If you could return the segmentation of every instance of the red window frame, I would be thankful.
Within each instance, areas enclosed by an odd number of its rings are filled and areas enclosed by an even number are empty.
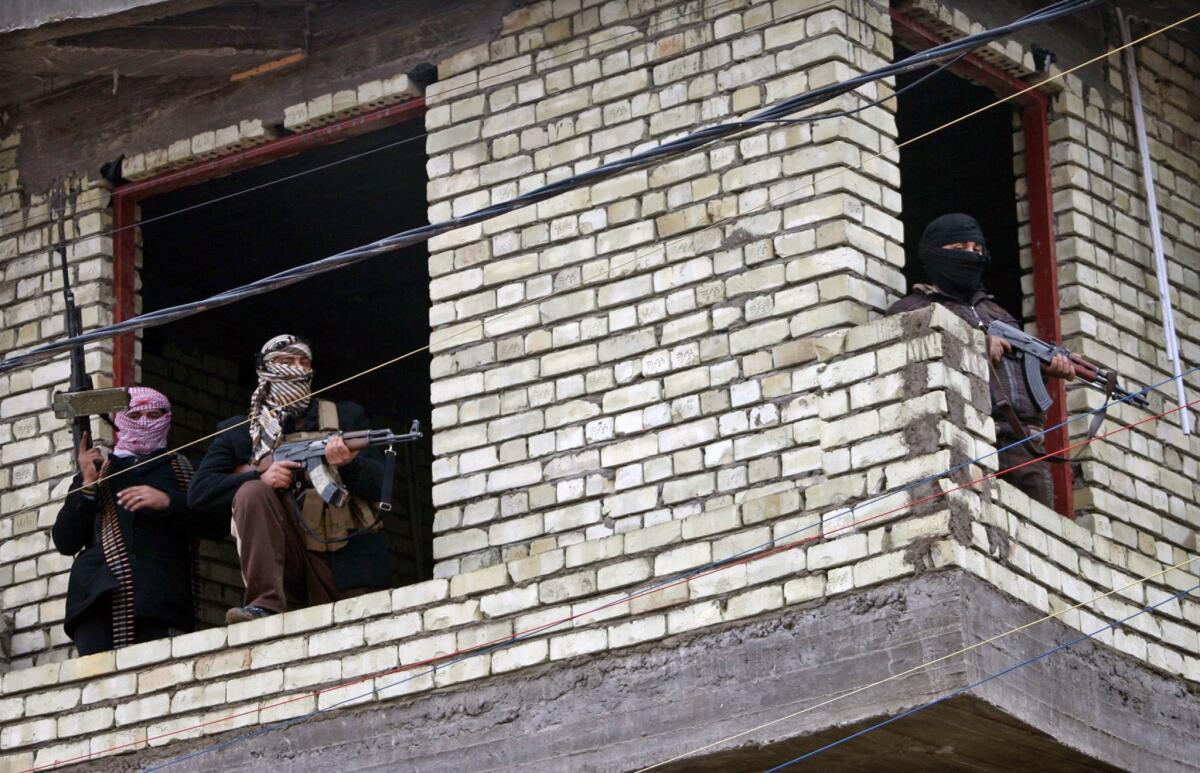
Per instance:
[[[134,317],[137,224],[136,204],[143,199],[231,174],[422,116],[426,111],[425,98],[417,98],[337,121],[321,127],[296,133],[189,167],[119,186],[114,189],[112,204],[114,216],[114,319],[119,322]],[[119,386],[132,386],[135,370],[135,338],[132,332],[117,337],[114,344],[114,383]]]
[[[1049,153],[1049,97],[1036,90],[1029,90],[1012,99],[1020,109],[1025,148],[1025,174],[1028,193],[1036,325],[1039,337],[1051,342],[1060,342],[1062,338]],[[990,89],[1001,97],[1011,96],[1028,88],[1028,84],[973,55],[968,55],[948,68],[957,74]],[[890,13],[895,37],[908,47],[917,51],[945,42],[942,38],[899,11],[893,9]],[[1074,518],[1073,475],[1070,464],[1051,464],[1055,493],[1055,510],[1067,517]],[[1047,385],[1054,402],[1047,414],[1048,426],[1060,425],[1066,418],[1066,391],[1064,382],[1056,378]],[[1068,428],[1063,426],[1048,432],[1045,445],[1049,451],[1059,451],[1069,444]]]

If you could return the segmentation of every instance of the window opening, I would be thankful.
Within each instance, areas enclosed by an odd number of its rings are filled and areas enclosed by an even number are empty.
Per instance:
[[[900,151],[902,211],[900,216],[904,226],[905,274],[909,287],[916,282],[928,282],[921,268],[917,250],[922,231],[932,219],[945,212],[962,212],[974,216],[983,228],[993,260],[983,279],[986,288],[995,295],[998,302],[1018,319],[1026,316],[1019,249],[1016,180],[1013,165],[1014,108],[1003,104],[947,128],[932,137],[903,146]],[[899,142],[904,142],[995,101],[995,92],[945,71],[929,82],[898,96],[896,117]],[[902,88],[928,72],[923,70],[897,77],[897,88]],[[896,60],[913,53],[897,45]],[[1032,293],[1030,287],[1029,307],[1032,311]]]
[[[370,150],[371,155],[146,224],[142,228],[141,295],[146,310],[194,299],[427,222],[424,142],[418,140],[378,149],[424,132],[423,119],[414,119],[251,169],[140,201],[143,221]],[[252,359],[262,343],[277,333],[291,332],[309,339],[314,350],[315,388],[332,383],[373,364],[429,343],[428,252],[424,245],[416,245],[342,270],[146,332],[140,344],[141,382],[167,393],[176,408],[170,441],[173,447],[212,433],[218,420],[245,413],[256,381]],[[421,442],[399,444],[392,511],[383,515],[393,562],[393,587],[419,581],[431,576],[431,471],[429,354],[424,352],[322,394],[328,400],[351,400],[364,406],[372,427],[405,432],[416,418],[427,435]],[[232,539],[201,544],[197,583],[202,625],[223,625],[225,609],[242,604],[243,585]],[[197,462],[207,446],[187,452]]]

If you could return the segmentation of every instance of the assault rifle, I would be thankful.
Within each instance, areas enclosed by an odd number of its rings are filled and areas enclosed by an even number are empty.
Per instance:
[[[1042,364],[1049,364],[1055,356],[1060,354],[1066,356],[1074,368],[1077,378],[1092,387],[1105,393],[1106,403],[1114,397],[1144,408],[1148,406],[1148,402],[1142,394],[1132,393],[1117,385],[1117,374],[1113,371],[1107,371],[1062,347],[1037,338],[1001,321],[992,321],[987,327],[987,334],[1004,340],[1011,345],[1013,352],[1009,356],[1023,360],[1025,378],[1032,396],[1041,412],[1047,410],[1053,401],[1046,389],[1041,370]],[[1105,414],[1103,410],[1094,418],[1088,435],[1092,437],[1099,428]]]
[[[358,451],[371,447],[388,446],[387,452],[394,455],[393,444],[414,441],[422,437],[418,421],[414,420],[407,434],[395,434],[389,429],[351,431],[334,433],[322,438],[284,443],[258,462],[257,466],[241,465],[233,472],[238,473],[254,470],[265,471],[273,462],[290,461],[301,463],[313,487],[323,501],[334,507],[343,507],[350,495],[335,472],[329,467],[324,456],[326,445],[333,437],[341,436],[350,451]],[[381,509],[390,510],[391,470],[384,475]]]
[[[72,423],[73,448],[78,452],[85,437],[87,442],[82,444],[90,448],[92,436],[90,416],[99,415],[111,424],[107,414],[128,407],[129,398],[126,390],[119,388],[95,389],[86,369],[82,344],[70,349],[70,376],[68,392],[56,392],[53,397],[53,409],[56,417],[68,419]],[[57,190],[51,194],[50,208],[57,225],[57,237],[54,249],[60,260],[64,299],[64,328],[67,336],[72,339],[82,333],[81,313],[76,304],[72,287],[64,234],[65,195]]]

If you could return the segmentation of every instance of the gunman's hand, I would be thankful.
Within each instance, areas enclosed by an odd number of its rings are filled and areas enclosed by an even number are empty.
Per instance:
[[[329,440],[325,446],[324,456],[329,464],[335,467],[341,467],[349,463],[355,459],[359,451],[352,451],[346,445],[344,439],[341,435],[337,435]]]
[[[77,461],[82,477],[82,485],[88,486],[96,482],[99,477],[99,469],[103,459],[100,447],[88,447],[90,440],[90,433],[83,433],[77,453]]]
[[[118,493],[116,498],[119,505],[125,509],[131,511],[146,509],[157,511],[164,511],[170,507],[170,497],[165,493],[148,485],[136,485],[125,488]]]
[[[1042,366],[1043,373],[1049,377],[1069,380],[1075,378],[1075,370],[1070,360],[1066,355],[1060,354],[1055,354],[1050,363]]]
[[[987,336],[987,341],[989,357],[994,365],[998,365],[1005,354],[1010,354],[1012,350],[1010,342],[1003,338],[995,336]]]
[[[302,467],[300,463],[293,461],[278,461],[272,463],[265,471],[260,474],[260,479],[270,487],[276,489],[287,489],[292,485],[294,472]]]

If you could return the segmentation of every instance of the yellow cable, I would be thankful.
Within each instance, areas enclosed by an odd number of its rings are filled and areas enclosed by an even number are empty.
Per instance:
[[[736,220],[807,189],[814,190],[818,184],[850,170],[859,169],[869,162],[943,130],[977,114],[981,113],[1102,59],[1142,42],[1199,16],[1198,12],[1045,79],[1036,84],[1002,98],[883,151],[871,155],[854,164],[833,170],[824,176],[815,178],[812,182],[768,198],[764,202],[678,237],[671,244],[680,244],[698,234]],[[225,432],[249,424],[248,419],[189,442],[94,481],[92,485],[109,480],[131,470],[211,439]],[[334,383],[311,392],[310,396],[317,395],[432,348],[435,342],[430,343],[370,367]],[[650,256],[656,248],[666,253],[666,243],[649,247],[651,251],[637,255],[627,261],[610,266],[594,276],[581,279],[581,284],[598,279]],[[492,318],[499,319],[519,311],[537,307],[548,299],[568,291],[576,291],[575,286],[553,290],[535,302],[515,307]],[[71,494],[83,490],[81,486],[69,490],[59,497],[11,514],[12,517],[63,501]],[[472,330],[473,325],[436,341],[440,346]],[[762,130],[753,127],[745,133],[754,133]],[[474,324],[484,324],[482,318]],[[278,410],[288,407],[289,403],[281,406]],[[771,122],[761,125],[771,127]]]
[[[815,189],[817,184],[842,173],[848,169],[857,169],[874,160],[1022,95],[1123,50],[1143,42],[1200,16],[1199,11],[1131,41],[984,106],[892,147],[869,156],[855,164],[839,168],[807,185],[767,199],[763,203],[699,229],[675,240],[676,244],[699,233],[718,227],[808,188]],[[961,649],[956,652],[913,667],[905,671],[837,695],[825,701],[726,738],[641,769],[640,773],[671,763],[758,730],[831,704],[842,699],[905,676],[1024,630],[1147,581],[1195,561],[1194,557],[1184,561],[1072,606]],[[431,343],[377,364],[310,393],[312,397],[429,349],[434,345]],[[132,469],[217,436],[224,432],[250,423],[247,419],[127,468]],[[536,302],[517,307],[501,314],[496,318],[538,305],[571,287],[553,291]],[[637,262],[652,253],[646,253],[609,268],[592,278],[597,279],[616,270]],[[27,512],[54,503],[83,488],[83,486],[69,491],[61,498],[16,513]],[[437,341],[441,345],[466,333],[465,328]],[[116,477],[119,472],[97,480],[93,484]],[[475,323],[482,326],[484,320],[480,319]],[[279,407],[280,411],[291,403]],[[667,248],[663,243],[664,255]]]
[[[845,692],[827,700],[788,715],[641,769],[639,773],[688,757],[777,723],[784,721],[904,676],[1024,630],[1028,628],[1109,596],[1120,591],[1162,575],[1197,560],[1193,557],[1161,571],[1139,579],[1056,613],[1051,614],[952,653],[867,685]],[[1039,85],[1058,79],[1068,74],[1144,41],[1200,16],[1200,11],[1188,16],[1061,72],[1034,85],[1003,98],[884,151],[879,152],[857,165],[861,165],[984,111],[1034,89]]]

